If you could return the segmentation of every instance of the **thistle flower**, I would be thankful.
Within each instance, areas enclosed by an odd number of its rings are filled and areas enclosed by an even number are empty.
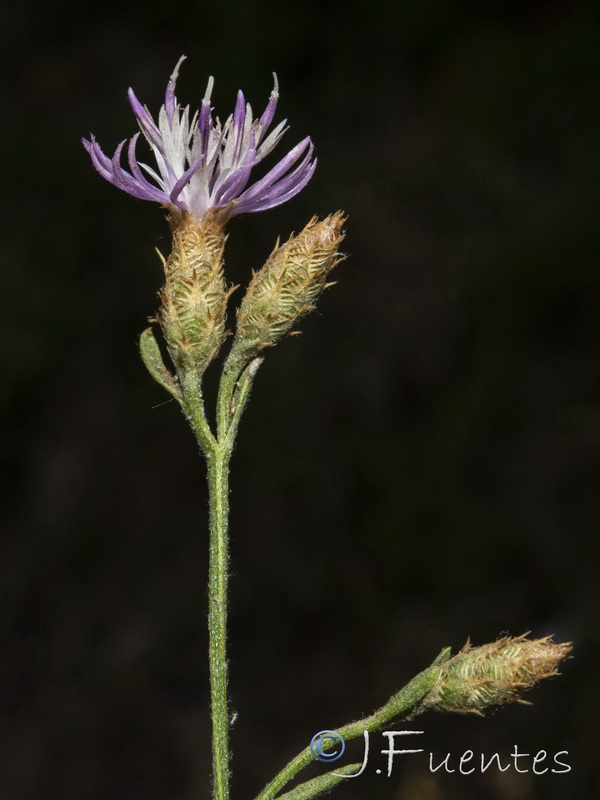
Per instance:
[[[173,212],[177,209],[201,218],[212,209],[221,209],[220,218],[223,222],[237,214],[261,211],[282,204],[297,194],[311,178],[316,165],[311,138],[307,137],[290,150],[265,176],[248,186],[252,169],[274,149],[285,132],[285,119],[266,135],[273,120],[279,96],[277,78],[263,115],[254,121],[251,106],[246,103],[243,93],[239,90],[234,111],[223,126],[218,118],[214,119],[210,103],[214,80],[210,77],[200,110],[190,117],[189,105],[182,109],[178,104],[175,91],[179,68],[186,56],[181,57],[169,81],[157,124],[147,108],[141,104],[131,88],[127,95],[141,131],[154,153],[157,169],[139,161],[136,150],[140,132],[131,137],[127,149],[129,171],[121,165],[121,156],[127,140],[121,141],[111,159],[105,155],[94,136],[82,141],[100,175],[117,187],[138,198],[158,202]]]

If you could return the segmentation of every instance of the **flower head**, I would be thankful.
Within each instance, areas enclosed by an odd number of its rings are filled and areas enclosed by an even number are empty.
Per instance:
[[[557,667],[568,655],[572,648],[570,643],[554,643],[551,636],[531,640],[525,634],[514,638],[506,636],[485,645],[473,647],[468,642],[458,654],[442,663],[437,683],[424,699],[424,706],[444,711],[481,714],[486,707],[514,702],[526,703],[520,696],[543,679],[557,675]]]
[[[254,274],[239,308],[237,318],[237,332],[232,351],[243,353],[247,362],[266,349],[278,343],[296,324],[304,315],[315,308],[315,303],[325,288],[331,285],[327,280],[329,273],[344,258],[338,250],[344,237],[342,227],[347,218],[339,211],[320,221],[314,216],[300,233],[292,236],[284,244],[276,246],[263,267]]]
[[[248,186],[252,169],[274,149],[285,132],[285,119],[266,135],[273,120],[279,96],[276,76],[274,88],[262,116],[255,120],[250,106],[239,90],[234,111],[223,126],[218,118],[213,118],[210,101],[214,80],[210,77],[200,110],[190,118],[190,107],[180,108],[174,91],[183,56],[179,61],[168,83],[164,102],[156,123],[147,108],[140,103],[131,88],[127,94],[142,133],[153,151],[157,165],[156,169],[138,160],[136,149],[140,131],[132,137],[127,148],[128,171],[120,162],[127,139],[120,143],[111,159],[105,155],[93,135],[82,141],[99,173],[112,184],[138,198],[155,201],[172,209],[179,209],[200,218],[212,209],[221,209],[225,219],[237,214],[261,211],[283,203],[298,193],[312,177],[316,164],[311,140],[306,136],[263,177]]]

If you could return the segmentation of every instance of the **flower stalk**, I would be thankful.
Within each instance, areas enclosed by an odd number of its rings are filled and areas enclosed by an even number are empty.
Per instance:
[[[436,658],[431,666],[416,676],[379,709],[372,714],[355,722],[336,728],[336,731],[345,742],[360,737],[366,732],[371,733],[379,730],[385,726],[409,719],[417,715],[421,709],[423,699],[434,686],[439,676],[439,665],[449,657],[449,648],[444,648]],[[284,768],[262,791],[254,800],[272,800],[277,797],[287,797],[288,793],[282,796],[278,794],[300,771],[315,761],[315,756],[307,746],[293,759]],[[315,794],[306,797],[319,796]],[[292,798],[292,791],[288,795]],[[340,773],[340,769],[334,771]]]

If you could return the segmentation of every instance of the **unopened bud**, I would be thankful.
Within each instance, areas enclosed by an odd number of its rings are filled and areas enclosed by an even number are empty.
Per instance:
[[[173,250],[167,260],[163,260],[166,282],[159,294],[161,302],[158,318],[165,337],[170,355],[178,371],[193,366],[200,376],[216,356],[226,336],[225,327],[226,306],[228,294],[223,273],[223,252],[226,239],[222,224],[215,214],[209,212],[200,219],[190,214],[177,212],[168,219],[172,228]]]
[[[549,636],[532,641],[524,635],[515,638],[506,637],[479,647],[471,647],[469,643],[456,655],[442,664],[437,682],[424,700],[425,707],[451,712],[476,713],[481,714],[483,709],[491,706],[523,701],[519,696],[545,678],[557,675],[557,667],[568,655],[572,648],[570,643],[555,644]]]
[[[237,329],[234,350],[240,351],[245,359],[253,358],[263,350],[274,345],[289,333],[299,319],[314,308],[314,303],[327,285],[327,278],[330,272],[343,258],[337,249],[343,239],[342,226],[347,218],[339,211],[320,221],[314,216],[298,235],[292,236],[282,245],[276,247],[263,267],[254,274],[237,314]]]

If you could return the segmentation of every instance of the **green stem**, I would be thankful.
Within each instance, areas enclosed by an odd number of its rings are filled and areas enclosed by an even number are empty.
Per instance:
[[[345,780],[346,778],[353,777],[357,771],[361,769],[361,764],[354,763],[325,774],[301,784],[290,791],[278,796],[277,800],[310,800],[323,794]]]
[[[213,433],[206,417],[201,387],[201,377],[192,365],[178,371],[182,395],[177,390],[175,395],[181,404],[206,459],[208,470],[210,543],[209,548],[208,618],[209,640],[209,668],[212,728],[213,782],[213,800],[229,800],[229,716],[227,690],[227,600],[229,553],[228,539],[229,489],[229,465],[239,422],[248,397],[253,379],[261,360],[256,358],[249,363],[228,361],[222,375],[217,402],[217,436]],[[166,378],[156,365],[156,354],[153,349],[148,357],[148,336],[146,334],[144,354],[154,376],[164,382]]]
[[[228,552],[228,478],[230,450],[217,445],[207,456],[209,489],[210,523],[209,608],[208,617],[209,639],[209,658],[213,747],[213,800],[229,800],[229,718],[227,694],[227,616]]]
[[[206,458],[208,469],[210,542],[209,547],[208,623],[209,633],[209,663],[212,725],[213,779],[213,800],[229,800],[229,715],[227,689],[227,622],[229,550],[228,539],[229,491],[229,464],[239,422],[258,363],[248,366],[241,376],[224,373],[221,382],[217,404],[217,439],[213,436],[205,416],[199,382],[192,382],[185,390],[188,416]]]
[[[227,689],[227,596],[229,555],[228,538],[229,489],[228,485],[229,465],[233,442],[219,440],[213,435],[206,417],[199,376],[192,370],[187,371],[181,370],[180,375],[183,409],[193,429],[201,449],[205,455],[208,469],[210,542],[209,547],[208,615],[209,649],[209,669],[212,729],[213,785],[213,800],[229,800],[229,719]]]
[[[420,673],[378,710],[369,716],[336,729],[345,742],[363,735],[364,731],[375,732],[385,725],[392,724],[415,716],[421,710],[421,701],[434,685],[439,675],[439,665],[449,657],[449,649],[445,648],[438,656],[430,667]],[[271,800],[276,797],[283,787],[315,759],[309,748],[308,746],[290,761],[284,768],[263,790],[255,800]],[[302,794],[301,797],[312,797],[317,795]],[[294,796],[292,790],[289,794],[291,800]]]
[[[200,379],[195,370],[179,372],[182,395],[182,408],[195,434],[202,451],[208,456],[217,446],[217,443],[206,417]]]
[[[217,438],[222,442],[228,437],[235,436],[237,425],[231,426],[232,420],[235,414],[234,401],[236,388],[244,369],[248,365],[248,361],[238,357],[236,351],[232,350],[225,362],[220,382],[217,403]]]

